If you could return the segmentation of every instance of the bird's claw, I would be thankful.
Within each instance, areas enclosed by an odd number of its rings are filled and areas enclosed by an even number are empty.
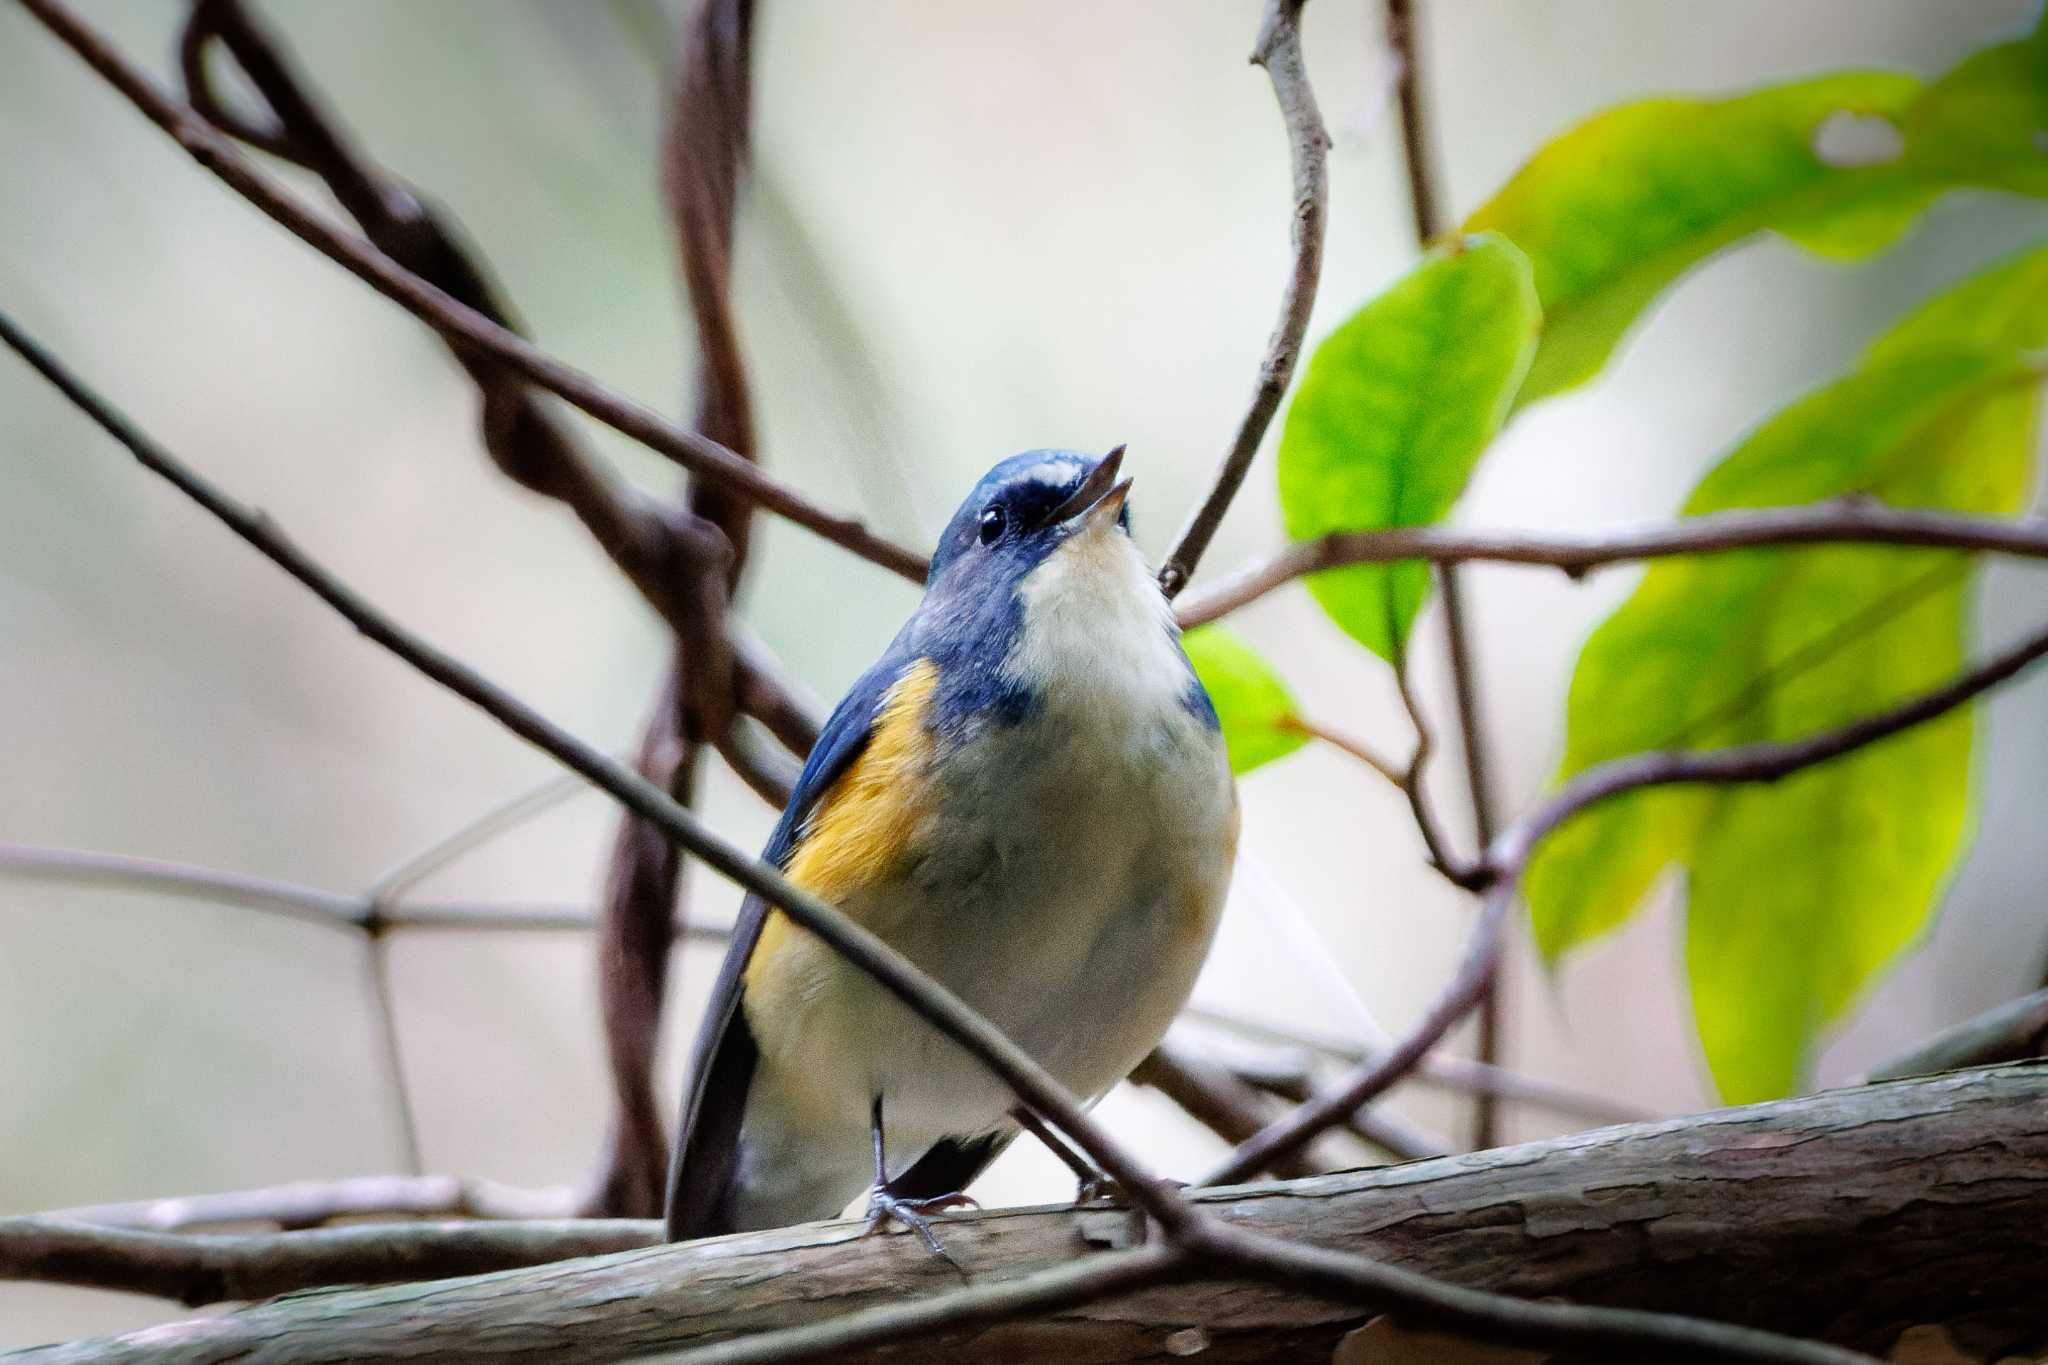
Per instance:
[[[898,1223],[916,1234],[932,1254],[944,1260],[965,1278],[966,1270],[944,1247],[931,1226],[930,1215],[954,1209],[979,1209],[979,1204],[971,1196],[958,1192],[927,1198],[908,1198],[892,1194],[882,1186],[870,1192],[864,1235],[874,1235],[890,1222]]]

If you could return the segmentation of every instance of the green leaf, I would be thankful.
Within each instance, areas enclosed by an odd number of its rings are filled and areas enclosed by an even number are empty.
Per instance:
[[[1279,491],[1287,532],[1297,540],[1335,532],[1430,524],[1447,514],[1501,423],[1535,346],[1540,317],[1526,259],[1515,246],[1496,236],[1484,235],[1430,252],[1410,274],[1359,310],[1316,348],[1288,412],[1278,452]],[[1391,660],[1429,592],[1427,565],[1351,566],[1310,577],[1308,588],[1341,628],[1373,651]]]
[[[1703,1050],[1724,1097],[1739,1102],[1785,1093],[1797,1083],[1819,1031],[1847,1011],[1866,984],[1924,931],[1968,832],[1972,729],[1966,710],[1775,785],[1650,791],[1608,802],[1573,820],[1539,851],[1526,885],[1538,945],[1551,958],[1626,921],[1660,873],[1677,864],[1687,869],[1687,967]],[[1965,666],[1970,559],[1952,552],[1854,546],[1758,551],[1660,562],[1584,647],[1571,685],[1564,777],[1628,752],[1799,738],[1885,709],[1947,681]],[[1766,423],[1705,477],[1686,505],[1687,513],[1802,503],[1847,494],[1988,513],[2016,510],[2028,485],[2040,379],[2027,354],[2048,343],[2048,247],[2012,259],[1930,301],[1871,347],[1860,367]]]
[[[1762,230],[1776,231],[1810,250],[1838,257],[1862,256],[1887,246],[1942,192],[1968,185],[2048,197],[2048,45],[2032,39],[1982,50],[1930,86],[1900,72],[1862,71],[1802,80],[1720,100],[1660,99],[1624,105],[1596,116],[1549,143],[1468,221],[1466,229],[1502,231],[1529,254],[1546,321],[1544,338],[1517,401],[1525,403],[1577,386],[1598,372],[1640,313],[1675,279],[1711,255]]]
[[[1212,625],[1190,630],[1183,638],[1183,646],[1219,717],[1232,770],[1240,775],[1295,751],[1307,741],[1307,734],[1296,721],[1295,702],[1285,686],[1261,656],[1238,635],[1224,627]]]

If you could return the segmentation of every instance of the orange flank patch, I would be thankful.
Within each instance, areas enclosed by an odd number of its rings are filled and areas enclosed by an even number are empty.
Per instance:
[[[818,801],[788,866],[788,877],[799,886],[836,905],[899,868],[928,812],[928,769],[933,746],[926,722],[939,677],[935,664],[921,658],[896,683],[881,706],[866,748]],[[746,972],[749,989],[784,948],[795,927],[778,911],[768,916]]]

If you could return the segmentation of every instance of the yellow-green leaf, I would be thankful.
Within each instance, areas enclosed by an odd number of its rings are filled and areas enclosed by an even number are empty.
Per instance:
[[[1496,236],[1484,235],[1430,252],[1407,276],[1359,310],[1316,348],[1288,412],[1278,453],[1279,491],[1287,532],[1297,540],[1336,532],[1433,523],[1448,513],[1503,419],[1535,347],[1539,316],[1527,261],[1515,246]],[[1308,587],[1332,618],[1352,637],[1390,659],[1429,592],[1428,566],[1412,563],[1392,566],[1353,566],[1312,576]]]
[[[1624,105],[1596,116],[1547,144],[1465,226],[1504,232],[1529,254],[1546,320],[1544,338],[1517,401],[1525,403],[1581,384],[1602,367],[1629,327],[1665,287],[1705,258],[1760,231],[1775,231],[1811,250],[1847,258],[1884,248],[1942,192],[1968,185],[2048,197],[2048,45],[2036,38],[1979,51],[1931,85],[1903,73],[1864,70],[1783,84],[1724,99],[1659,99]]]
[[[1238,635],[1224,627],[1211,625],[1188,631],[1182,644],[1218,716],[1233,772],[1242,774],[1293,752],[1306,742],[1306,733],[1296,722],[1296,706],[1286,687],[1261,656]]]
[[[1540,851],[1526,886],[1539,945],[1552,957],[1625,921],[1661,870],[1687,868],[1687,962],[1701,1043],[1723,1095],[1739,1102],[1787,1092],[1798,1081],[1819,1031],[1852,1005],[1861,989],[1924,930],[1968,831],[1971,722],[1966,711],[1776,785],[1653,791],[1609,802],[1574,820]],[[1871,714],[1941,684],[1964,666],[1970,559],[1951,552],[1827,546],[1662,561],[1585,646],[1572,683],[1564,777],[1627,752],[1799,738]],[[1848,494],[1989,513],[2015,510],[2029,481],[2039,377],[2030,354],[2048,342],[2048,247],[2008,261],[1929,302],[1875,344],[1857,369],[1766,423],[1705,478],[1686,505],[1689,513],[1801,503]]]

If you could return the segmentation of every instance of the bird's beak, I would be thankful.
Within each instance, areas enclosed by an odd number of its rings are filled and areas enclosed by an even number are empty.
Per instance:
[[[1093,468],[1077,490],[1052,513],[1047,522],[1053,524],[1072,524],[1077,531],[1113,525],[1120,515],[1133,480],[1119,477],[1125,446],[1117,445]]]

